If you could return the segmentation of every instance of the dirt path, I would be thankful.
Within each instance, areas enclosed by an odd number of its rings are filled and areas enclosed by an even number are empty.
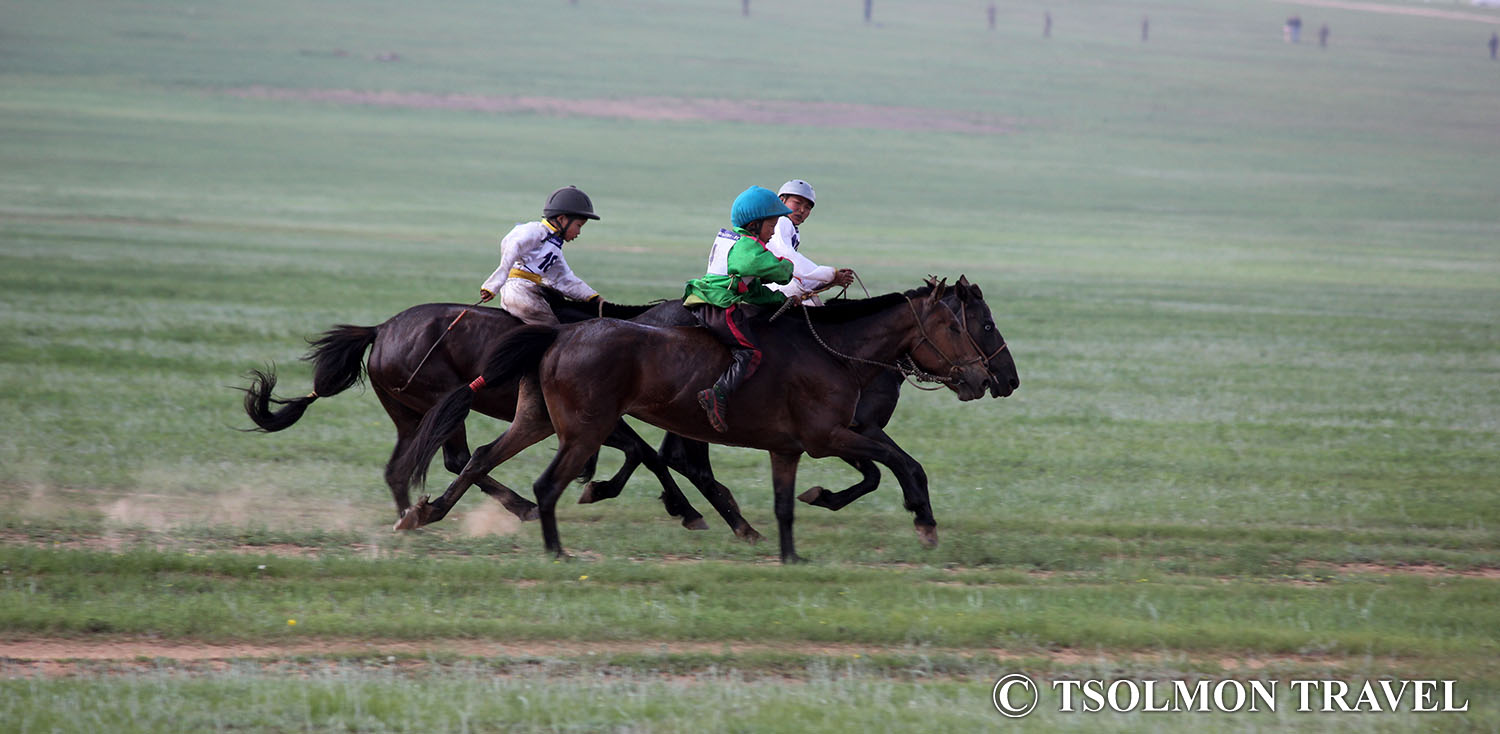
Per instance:
[[[759,101],[657,97],[630,97],[614,99],[575,99],[567,98],[327,89],[291,89],[256,86],[223,90],[226,94],[249,99],[312,101],[347,105],[536,114],[558,117],[584,117],[652,121],[703,121],[822,127],[987,134],[1000,134],[1015,131],[1016,121],[979,112],[825,102]]]
[[[657,655],[729,655],[782,654],[813,655],[833,660],[852,661],[877,655],[895,656],[952,657],[1000,666],[1043,660],[1062,666],[1101,664],[1173,668],[1183,665],[1182,653],[1101,650],[984,648],[966,649],[801,642],[767,643],[656,640],[583,642],[567,640],[524,641],[512,643],[465,639],[411,641],[338,639],[295,641],[284,644],[177,642],[143,639],[105,639],[27,638],[0,640],[0,678],[98,674],[102,665],[110,671],[126,673],[157,667],[160,661],[222,668],[233,662],[276,663],[289,660],[324,657],[379,659],[401,655],[409,665],[413,656],[495,659],[532,663],[550,660],[587,662],[591,656],[626,654]],[[1209,653],[1197,658],[1227,671],[1247,673],[1290,667],[1344,668],[1371,664],[1372,659],[1314,655],[1217,655]],[[1394,659],[1384,669],[1402,667]]]
[[[1500,15],[1488,15],[1477,13],[1399,6],[1344,0],[1276,0],[1281,3],[1318,7],[1330,8],[1397,15],[1500,24]]]

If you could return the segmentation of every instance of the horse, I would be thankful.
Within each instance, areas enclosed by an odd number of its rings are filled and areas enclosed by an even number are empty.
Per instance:
[[[962,277],[944,293],[944,301],[958,312],[963,330],[984,355],[991,374],[989,392],[993,398],[1009,397],[1020,385],[1013,358],[994,322],[979,286]],[[879,372],[861,391],[853,428],[862,434],[888,444],[906,460],[925,497],[927,491],[927,477],[922,465],[902,450],[884,430],[893,415],[908,376],[895,369]],[[714,477],[706,443],[666,433],[657,451],[661,459],[702,491],[710,491],[716,487],[727,493]],[[871,461],[850,461],[851,465],[861,473],[861,480],[837,493],[816,485],[797,496],[800,501],[836,512],[879,487],[879,468]],[[627,465],[611,481],[628,478]]]
[[[423,415],[450,389],[464,384],[482,367],[490,345],[524,324],[502,309],[435,303],[410,307],[378,326],[339,325],[308,342],[312,347],[304,359],[314,362],[313,391],[304,397],[283,400],[272,395],[278,381],[273,368],[250,371],[251,385],[244,389],[244,409],[256,427],[251,431],[276,432],[294,426],[314,401],[338,395],[366,377],[397,430],[397,440],[384,474],[400,519],[411,507],[408,481],[396,477],[391,465],[412,439]],[[707,529],[701,514],[686,500],[657,454],[622,420],[604,443],[624,452],[627,460],[615,477],[605,482],[588,482],[581,503],[616,497],[633,469],[643,462],[663,484],[661,499],[670,515],[680,518],[684,528]],[[574,322],[598,316],[626,319],[666,310],[660,304],[648,306],[601,305],[596,311],[554,296],[553,309],[563,321]],[[482,413],[508,422],[515,414],[517,386],[494,383],[474,405]],[[488,476],[474,479],[484,491],[523,521],[538,518],[536,505]],[[727,490],[714,483],[704,494],[741,538],[754,542],[761,536],[744,521]],[[471,458],[461,425],[442,445],[445,467],[457,474]],[[592,476],[592,460],[582,470],[583,481]],[[365,351],[369,351],[368,368],[364,364]]]
[[[802,454],[878,462],[890,468],[899,480],[919,538],[927,545],[936,544],[936,524],[928,501],[898,449],[850,429],[862,384],[897,360],[908,359],[914,371],[932,375],[965,402],[983,397],[992,377],[984,355],[962,329],[958,314],[943,302],[946,283],[932,280],[919,289],[858,301],[836,302],[807,313],[809,322],[821,325],[821,333],[775,328],[764,335],[766,359],[756,376],[730,397],[730,431],[715,432],[695,400],[696,389],[713,381],[726,365],[728,353],[706,329],[655,327],[610,319],[559,326],[518,327],[497,345],[480,379],[451,392],[423,418],[416,435],[393,463],[398,474],[418,484],[436,450],[460,427],[476,399],[493,379],[505,384],[521,379],[514,421],[499,439],[480,448],[437,501],[416,503],[396,527],[409,529],[441,519],[472,483],[506,459],[556,432],[559,452],[534,484],[546,551],[562,557],[554,509],[569,477],[584,465],[622,415],[627,414],[690,439],[766,450],[771,454],[774,496],[782,563],[800,563],[792,533],[796,468]]]

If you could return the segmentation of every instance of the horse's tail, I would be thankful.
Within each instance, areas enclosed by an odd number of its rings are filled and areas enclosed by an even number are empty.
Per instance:
[[[251,387],[240,389],[245,393],[244,408],[259,432],[274,432],[286,429],[297,422],[310,404],[321,397],[332,397],[360,382],[363,376],[364,353],[377,337],[378,327],[339,325],[310,342],[311,349],[303,359],[314,362],[314,391],[305,397],[286,400],[275,398],[272,394],[277,380],[274,371],[251,370]],[[272,410],[272,404],[282,407]]]
[[[510,333],[495,346],[480,377],[468,385],[450,392],[425,414],[414,436],[408,443],[406,449],[394,458],[390,466],[390,474],[410,487],[424,483],[430,462],[448,438],[461,427],[471,409],[475,394],[489,384],[497,385],[510,382],[537,368],[544,353],[556,340],[559,332],[554,326],[536,325],[521,327]]]

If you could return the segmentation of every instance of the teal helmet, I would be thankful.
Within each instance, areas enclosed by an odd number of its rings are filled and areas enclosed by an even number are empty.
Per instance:
[[[750,223],[764,218],[784,216],[792,212],[781,200],[777,194],[768,189],[758,186],[751,186],[735,198],[731,210],[731,222],[735,228],[742,228]]]

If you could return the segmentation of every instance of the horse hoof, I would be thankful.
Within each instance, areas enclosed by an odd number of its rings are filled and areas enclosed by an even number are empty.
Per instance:
[[[759,544],[765,537],[748,525],[747,525],[735,530],[736,536],[747,543],[753,545]]]
[[[692,530],[708,530],[708,525],[701,516],[690,520],[686,519],[682,520],[682,526],[687,529]]]
[[[599,500],[594,496],[594,491],[596,483],[592,481],[586,484],[578,500],[578,504],[590,504]]]
[[[429,497],[424,495],[404,511],[393,527],[394,531],[413,530],[424,525],[428,504]]]
[[[821,486],[815,486],[806,491],[798,496],[798,500],[808,504],[815,504],[825,491]]]
[[[781,560],[784,565],[801,565],[809,562],[807,559],[795,553],[793,553],[782,556]]]
[[[938,542],[937,532],[935,526],[916,526],[915,530],[922,546],[929,549],[938,547]]]

